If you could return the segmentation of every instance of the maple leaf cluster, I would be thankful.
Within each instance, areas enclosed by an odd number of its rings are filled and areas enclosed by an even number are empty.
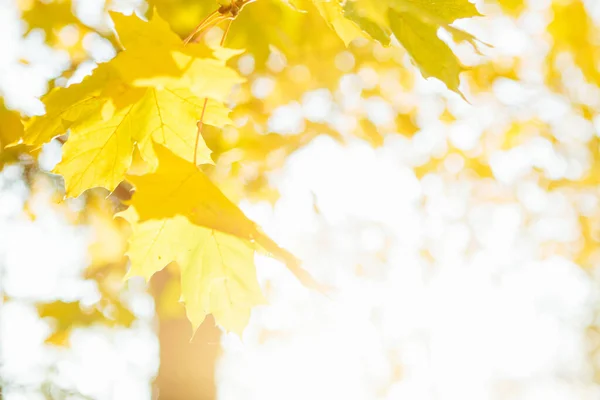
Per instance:
[[[66,195],[75,198],[90,189],[100,187],[112,192],[125,180],[136,188],[124,211],[117,215],[129,222],[132,231],[127,252],[130,262],[129,276],[150,277],[174,261],[179,266],[181,279],[181,298],[195,330],[208,314],[213,314],[217,323],[226,329],[241,333],[248,321],[252,307],[266,302],[256,279],[254,253],[260,251],[280,259],[306,286],[319,287],[301,267],[296,259],[267,236],[208,178],[206,165],[214,164],[215,156],[206,141],[218,142],[221,130],[233,124],[227,103],[234,89],[247,80],[227,62],[246,51],[193,42],[194,36],[213,24],[228,20],[232,45],[246,49],[260,63],[270,57],[267,42],[254,40],[258,34],[272,38],[290,60],[321,61],[314,47],[307,51],[302,42],[306,27],[318,31],[323,27],[336,33],[340,39],[324,36],[316,45],[340,50],[354,41],[372,38],[386,46],[391,45],[394,37],[405,49],[424,76],[437,78],[459,94],[459,75],[463,67],[448,45],[438,37],[438,30],[444,27],[456,40],[474,42],[474,37],[450,25],[457,19],[478,16],[476,8],[466,0],[372,0],[336,1],[264,0],[240,12],[247,2],[220,2],[220,7],[192,31],[190,44],[182,40],[156,10],[170,14],[167,3],[153,0],[152,19],[145,21],[136,16],[111,12],[121,50],[114,59],[100,65],[80,83],[51,90],[43,99],[46,113],[27,120],[24,129],[18,117],[7,111],[6,122],[0,129],[0,149],[4,148],[3,155],[17,145],[34,152],[53,139],[68,133],[61,162],[52,171],[64,178]],[[268,135],[258,135],[259,147],[283,148],[289,144],[293,150],[303,143],[294,138],[267,144]],[[286,15],[285,24],[257,22],[277,19]],[[327,68],[318,68],[314,73],[327,79]],[[294,46],[283,40],[286,35],[295,39]]]

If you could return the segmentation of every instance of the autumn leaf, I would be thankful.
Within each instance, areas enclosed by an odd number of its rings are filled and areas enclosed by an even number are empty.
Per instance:
[[[459,75],[463,68],[459,61],[448,46],[442,40],[437,37],[437,27],[431,25],[424,22],[410,13],[398,13],[394,11],[390,11],[389,15],[391,27],[395,35],[405,48],[419,67],[424,77],[434,77],[439,79],[445,83],[449,89],[457,91],[460,83],[459,79]]]
[[[341,3],[336,1],[320,0],[314,0],[314,3],[317,8],[330,27],[334,30],[347,46],[354,40],[360,37],[367,37],[361,30],[355,22],[344,17],[343,9]]]
[[[66,88],[55,88],[42,98],[46,109],[44,115],[31,118],[25,125],[24,142],[35,147],[40,147],[55,137],[66,133],[74,122],[85,118],[102,107],[108,99],[101,95],[106,85],[115,78],[116,72],[107,64],[101,64],[92,75],[88,76],[80,83],[72,85]]]
[[[251,54],[255,60],[254,67],[256,71],[269,73],[268,61],[275,49],[283,54],[289,65],[301,64],[316,67],[311,69],[311,75],[322,77],[321,82],[326,83],[333,72],[328,68],[317,68],[322,62],[323,55],[331,56],[345,49],[344,43],[323,17],[311,0],[296,7],[292,7],[280,0],[262,0],[248,4],[233,22],[227,38],[227,44],[233,47],[246,49],[247,53]],[[175,6],[174,2],[169,2],[169,7]],[[166,8],[168,3],[163,3],[161,7]]]
[[[71,136],[63,148],[63,160],[54,169],[65,178],[67,195],[76,197],[89,188],[100,186],[112,190],[124,179],[125,173],[131,165],[134,146],[138,147],[143,160],[152,168],[156,168],[158,161],[152,147],[152,143],[161,143],[191,162],[194,162],[194,153],[198,163],[211,163],[210,150],[200,140],[198,151],[194,151],[197,133],[196,122],[201,118],[204,101],[185,90],[127,88],[122,94],[116,95],[100,109],[81,122],[71,125]],[[206,110],[206,123],[222,126],[230,122],[227,109],[212,100]]]
[[[135,186],[136,190],[130,202],[135,208],[141,221],[168,218],[178,215],[183,215],[189,218],[193,223],[253,241],[258,235],[256,225],[244,216],[241,210],[233,203],[209,180],[207,176],[192,163],[177,156],[162,146],[155,146],[155,151],[160,161],[158,169],[153,173],[140,176],[128,175],[128,180]]]
[[[62,27],[72,24],[76,24],[80,23],[73,13],[73,5],[71,0],[54,0],[48,1],[35,0],[28,2],[20,2],[27,5],[23,11],[23,19],[28,23],[28,31],[35,29],[42,29],[47,37],[51,37]]]
[[[197,140],[197,123],[202,117],[204,123],[220,127],[230,123],[228,116],[229,110],[220,102],[241,79],[234,71],[226,67],[222,59],[205,60],[194,56],[200,52],[196,47],[191,55],[180,53],[183,45],[173,34],[167,36],[168,28],[156,13],[152,21],[144,22],[135,17],[117,17],[117,28],[122,27],[121,40],[130,46],[112,61],[102,65],[89,77],[80,84],[54,90],[44,99],[47,109],[46,115],[33,118],[28,125],[24,138],[27,143],[39,146],[70,129],[69,139],[63,148],[63,158],[54,171],[64,177],[67,196],[76,197],[91,187],[104,187],[111,191],[124,179],[125,173],[131,165],[134,148],[138,147],[142,159],[154,170],[158,162],[151,143],[162,144],[190,162],[211,163],[210,151],[201,138]],[[169,78],[162,74],[152,79],[152,74],[159,73],[151,65],[168,65],[171,60],[174,66]],[[155,54],[148,48],[144,38],[156,41],[166,49],[173,50]],[[163,57],[140,63],[135,45],[140,45],[141,52]],[[145,78],[143,82],[131,78],[131,70]],[[189,64],[184,68],[179,68],[177,62]],[[205,68],[207,64],[214,66],[209,71]]]
[[[171,31],[168,24],[156,12],[150,22],[144,22],[134,15],[128,16],[117,13],[111,13],[121,42],[125,49],[111,63],[126,83],[135,86],[180,89],[188,89],[196,95],[222,101],[226,100],[233,86],[244,81],[234,70],[226,66],[225,62],[231,57],[241,53],[237,50],[229,51],[218,48],[212,49],[200,44],[190,44],[185,46],[179,37]]]
[[[211,312],[218,324],[241,335],[249,320],[250,314],[253,307],[266,303],[256,277],[256,270],[254,264],[254,246],[250,243],[241,239],[209,229],[193,227],[189,232],[191,237],[195,237],[197,241],[196,245],[188,250],[180,262],[181,268],[181,281],[182,299],[186,305],[186,312],[194,328],[198,328],[203,319],[202,315]]]
[[[38,305],[38,313],[41,318],[48,318],[57,322],[51,334],[46,338],[46,342],[54,345],[61,346],[67,345],[70,334],[73,329],[79,327],[87,327],[96,324],[100,324],[110,326],[118,326],[129,327],[135,318],[131,311],[120,304],[97,304],[91,307],[85,307],[78,301],[70,302],[57,301]]]
[[[389,28],[389,24],[384,16],[385,14],[379,12],[377,8],[378,6],[370,2],[366,3],[362,2],[359,6],[358,1],[347,1],[344,6],[343,12],[345,17],[354,22],[366,33],[374,39],[378,41],[385,46],[390,45],[391,39],[391,31]]]
[[[218,127],[230,124],[229,114],[230,110],[220,103],[211,99],[207,103],[204,110],[204,101],[185,89],[148,89],[145,94],[135,106],[134,114],[137,119],[139,133],[131,135],[137,142],[143,159],[155,169],[158,165],[158,161],[151,144],[156,143],[163,145],[190,162],[194,161],[196,134],[190,135],[188,129],[181,129],[182,126],[188,127],[195,126],[196,122],[203,116],[203,123]],[[201,142],[196,154],[196,163],[211,163],[210,150]]]
[[[459,75],[464,68],[447,44],[438,38],[438,30],[443,27],[458,41],[468,41],[474,44],[474,38],[469,34],[450,25],[458,19],[480,16],[475,6],[467,0],[383,0],[375,3],[369,0],[349,0],[344,7],[344,15],[354,22],[373,38],[385,45],[389,45],[392,32],[403,47],[407,50],[424,77],[434,77],[440,79],[451,90],[459,92]]]
[[[185,216],[194,224],[238,237],[255,243],[265,251],[284,262],[293,273],[308,285],[318,286],[306,272],[300,268],[296,259],[288,252],[278,246],[253,222],[211,182],[209,178],[193,164],[175,155],[164,147],[158,145],[154,147],[160,161],[158,169],[153,173],[140,176],[128,175],[128,180],[135,186],[136,190],[130,202],[135,209],[140,221],[170,218],[180,215]]]
[[[212,268],[214,263],[229,263],[229,257],[236,263],[228,267],[238,269],[237,263],[248,266],[235,274],[250,274],[255,277],[255,273],[247,251],[261,251],[281,260],[304,284],[318,289],[322,289],[291,254],[278,246],[210,181],[208,177],[193,164],[179,157],[160,145],[155,145],[155,151],[159,159],[159,167],[154,173],[138,176],[128,176],[128,180],[135,186],[135,192],[130,202],[130,207],[123,215],[132,225],[133,232],[128,253],[132,263],[130,275],[141,275],[147,279],[173,261],[177,261],[182,269],[182,289],[184,293],[191,283],[183,276],[190,276],[185,271],[196,274],[200,264],[205,263]],[[205,316],[198,317],[197,310],[194,305],[187,312],[192,322],[202,320]],[[186,252],[193,252],[194,257],[181,259]],[[197,297],[188,297],[188,301],[203,302]],[[222,246],[230,250],[221,254],[217,252]],[[231,329],[236,329],[238,322],[232,322]],[[215,318],[225,318],[215,314]]]
[[[5,107],[4,103],[0,98],[0,153],[9,145],[17,143],[22,138],[24,129],[18,112],[10,110]]]
[[[208,313],[213,315],[217,323],[226,329],[241,334],[249,319],[251,310],[254,306],[266,303],[257,281],[254,263],[254,247],[249,241],[193,224],[187,218],[180,216],[159,220],[136,222],[135,208],[132,207],[122,214],[132,225],[132,233],[127,254],[132,264],[127,277],[138,275],[148,279],[171,262],[176,262],[180,268],[181,280],[181,300],[185,303],[187,315],[195,332]]]
[[[138,90],[127,90],[113,100],[118,104],[119,108],[115,110],[117,105],[110,101],[106,102],[98,111],[71,126],[71,133],[69,139],[63,148],[63,160],[55,167],[54,172],[64,176],[67,196],[76,197],[88,189],[99,186],[104,187],[112,191],[123,179],[125,173],[131,163],[134,144],[132,134],[135,115],[132,111],[134,105],[144,93]]]
[[[207,177],[192,164],[176,156],[162,146],[155,146],[160,162],[156,173],[140,176],[130,176],[129,180],[135,185],[136,191],[131,201],[131,207],[122,215],[133,225],[128,254],[132,266],[127,276],[140,275],[147,279],[173,261],[177,262],[181,270],[182,299],[185,303],[188,316],[195,331],[208,313],[212,313],[219,324],[227,329],[240,333],[247,323],[252,307],[264,302],[256,277],[254,262],[255,245],[253,239],[262,236],[255,224],[251,221],[213,185]]]
[[[6,108],[1,97],[0,100],[0,171],[7,164],[16,163],[20,161],[24,156],[30,159],[38,157],[39,151],[34,149],[22,142],[24,130],[20,115],[17,111],[11,110]]]

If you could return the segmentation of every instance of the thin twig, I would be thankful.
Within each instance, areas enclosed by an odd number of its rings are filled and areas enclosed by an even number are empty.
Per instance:
[[[220,42],[220,46],[223,46],[230,29],[233,19],[229,19],[226,27]]]
[[[208,15],[183,41],[184,45],[188,44],[194,37],[195,35],[204,29],[211,25],[213,25],[213,20],[218,19],[222,17],[222,16],[217,9],[215,11]]]

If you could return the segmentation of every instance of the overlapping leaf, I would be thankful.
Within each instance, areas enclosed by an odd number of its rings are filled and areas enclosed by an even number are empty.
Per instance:
[[[6,108],[2,99],[0,97],[0,171],[5,164],[10,163],[18,162],[22,155],[37,156],[37,151],[33,150],[28,146],[20,142],[23,136],[24,128],[18,112]]]
[[[228,111],[221,103],[241,78],[220,59],[208,57],[207,50],[196,45],[186,49],[179,39],[169,29],[167,24],[156,14],[152,21],[144,22],[133,16],[113,14],[119,37],[125,48],[113,61],[102,65],[80,84],[53,90],[43,99],[47,109],[46,115],[31,119],[25,133],[25,142],[37,147],[70,129],[69,139],[64,147],[63,160],[54,170],[65,178],[67,195],[77,196],[87,189],[98,186],[113,190],[123,179],[125,173],[130,166],[134,149],[137,146],[144,161],[153,169],[159,164],[151,146],[154,142],[162,144],[187,160],[210,164],[210,151],[201,139],[196,149],[197,122],[204,113],[204,123],[220,126],[229,123]],[[150,45],[156,45],[156,51],[151,50]],[[205,99],[209,99],[203,114]]]
[[[455,20],[464,18],[475,17],[480,15],[474,5],[467,0],[383,0],[376,2],[368,0],[350,0],[345,3],[344,10],[344,15],[359,26],[372,37],[385,45],[389,44],[392,32],[408,52],[425,77],[435,77],[444,82],[450,89],[458,92],[459,80],[459,75],[463,68],[460,62],[446,43],[438,37],[438,29],[445,28],[458,40],[468,40],[472,42],[474,38],[468,34],[451,26]]]
[[[390,25],[395,35],[405,48],[420,69],[424,77],[434,77],[439,79],[445,83],[450,90],[458,91],[460,82],[459,77],[462,67],[459,61],[449,47],[441,40],[437,36],[437,28],[425,22],[411,13],[405,13],[389,12]]]
[[[342,50],[331,33],[335,32],[346,46],[355,39],[369,36],[385,45],[390,45],[392,33],[409,53],[425,77],[431,76],[440,79],[452,90],[458,91],[458,75],[464,68],[446,43],[438,37],[438,30],[443,27],[458,41],[475,42],[471,35],[452,26],[457,19],[474,17],[480,15],[474,5],[467,0],[347,0],[266,0],[248,4],[236,19],[229,38],[230,43],[248,49],[255,57],[258,69],[262,68],[270,55],[272,46],[283,52],[289,63],[311,64],[312,57],[316,54],[331,54]],[[205,3],[182,0],[151,0],[152,4],[169,15],[169,20],[179,28],[181,34],[187,33],[206,15],[214,9]],[[329,68],[311,71],[316,74],[326,74]],[[176,12],[183,8],[190,9],[190,14]],[[192,13],[197,18],[191,18]]]
[[[443,27],[458,41],[468,41],[474,44],[474,37],[467,33],[450,25],[458,19],[474,17],[480,15],[474,5],[467,0],[350,0],[346,1],[332,0],[312,0],[313,4],[327,23],[347,45],[355,39],[367,35],[385,45],[390,45],[392,33],[410,55],[424,77],[435,77],[444,82],[449,89],[459,92],[459,75],[464,68],[447,44],[438,37],[438,30]],[[293,7],[303,10],[311,10],[307,0],[288,0]]]
[[[357,25],[352,21],[344,17],[341,3],[336,1],[320,0],[314,0],[314,3],[320,13],[330,26],[344,42],[347,45],[357,38],[365,36]]]
[[[17,143],[23,135],[24,128],[21,122],[19,114],[15,111],[10,110],[5,107],[4,103],[0,98],[0,153],[9,145]]]
[[[173,261],[177,262],[181,271],[182,287],[182,299],[186,304],[187,313],[195,328],[201,323],[207,313],[212,313],[219,324],[228,329],[239,332],[246,324],[252,307],[264,301],[256,280],[254,261],[254,251],[263,250],[286,262],[291,271],[307,285],[315,285],[311,279],[299,266],[291,254],[280,248],[251,221],[194,165],[179,157],[160,145],[155,145],[159,160],[159,168],[152,174],[128,177],[136,189],[127,211],[122,214],[132,225],[132,232],[128,254],[132,264],[129,275],[141,275],[147,279]]]
[[[123,215],[133,224],[128,253],[131,263],[129,276],[138,275],[148,278],[171,262],[177,262],[181,276],[181,300],[186,304],[186,311],[194,330],[201,324],[207,314],[212,313],[217,323],[229,330],[240,333],[248,322],[252,307],[264,303],[264,299],[256,278],[254,262],[254,249],[251,243],[242,239],[191,223],[186,217],[180,216],[159,220],[137,222],[133,206]]]
[[[160,161],[159,168],[153,173],[140,176],[129,176],[128,180],[134,184],[136,191],[130,203],[135,208],[140,221],[171,218],[180,215],[184,215],[194,224],[235,236],[254,243],[261,249],[286,263],[287,267],[302,281],[309,286],[319,286],[299,266],[297,260],[288,252],[278,246],[253,222],[210,181],[203,172],[191,163],[177,156],[162,146],[154,146]]]
[[[320,85],[332,83],[339,75],[334,68],[321,68],[324,55],[333,55],[345,49],[344,43],[328,25],[314,5],[309,1],[308,12],[300,12],[282,0],[261,0],[247,4],[233,22],[226,40],[226,45],[238,48],[243,48],[254,58],[254,71],[264,72],[269,70],[269,61],[272,57],[275,49],[282,54],[287,65],[302,64],[311,68],[312,77],[320,77]],[[149,3],[157,9],[168,21],[176,32],[181,36],[189,34],[200,21],[217,8],[215,1],[167,0],[150,0]]]

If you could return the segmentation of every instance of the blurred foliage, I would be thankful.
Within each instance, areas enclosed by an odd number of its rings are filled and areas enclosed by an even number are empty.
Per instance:
[[[51,171],[64,177],[66,197],[78,197],[92,188],[102,187],[114,192],[125,179],[136,188],[124,217],[132,227],[127,254],[132,264],[128,274],[149,277],[174,261],[181,268],[181,298],[195,330],[211,312],[220,326],[241,333],[253,306],[265,302],[256,280],[253,257],[256,250],[281,260],[305,285],[323,289],[300,267],[299,260],[280,247],[238,209],[234,202],[250,197],[275,201],[278,195],[268,188],[267,173],[282,166],[288,156],[324,132],[342,142],[345,137],[360,137],[377,147],[384,144],[384,135],[399,130],[410,135],[418,130],[408,109],[386,122],[360,116],[346,120],[347,129],[340,129],[327,115],[336,111],[344,119],[348,110],[335,110],[336,99],[330,97],[342,70],[349,72],[357,61],[364,61],[363,74],[372,81],[371,99],[382,101],[376,89],[380,68],[389,68],[389,80],[401,86],[411,86],[409,75],[392,71],[403,52],[398,46],[389,47],[393,33],[424,77],[436,77],[459,95],[459,75],[464,68],[448,45],[438,37],[438,28],[444,28],[457,42],[468,42],[476,49],[475,37],[451,25],[458,19],[481,16],[474,5],[465,0],[446,0],[437,7],[425,2],[389,2],[378,4],[360,0],[351,5],[320,0],[287,2],[238,0],[218,4],[194,29],[180,27],[188,23],[176,9],[185,6],[176,2],[150,4],[150,21],[110,12],[118,38],[119,55],[102,64],[80,83],[65,87],[54,87],[43,99],[47,113],[27,119],[24,130],[9,140],[8,146],[21,143],[36,149],[65,133],[62,161]],[[68,43],[77,44],[78,18],[67,15],[72,3],[57,1],[22,4],[29,27],[43,29],[49,45],[58,47],[56,40],[70,25],[74,29]],[[303,108],[296,100],[309,94],[329,97],[325,106],[284,131],[273,126],[272,118],[278,113],[286,118],[282,107]],[[183,42],[175,33],[188,29],[192,32]],[[325,53],[337,58],[329,66],[322,61]],[[40,16],[54,15],[55,25]],[[223,31],[211,29],[224,22]],[[373,60],[373,45],[380,54]],[[360,102],[360,93],[354,93],[355,102]],[[222,47],[228,38],[232,48]],[[222,183],[222,190],[209,179]],[[74,64],[81,61],[71,53]],[[359,111],[359,103],[349,107]],[[345,49],[355,47],[354,55]]]
[[[22,13],[22,18],[26,26],[26,35],[35,30],[42,31],[48,45],[58,50],[66,51],[69,55],[74,67],[90,58],[89,47],[86,49],[85,38],[91,34],[96,34],[106,38],[116,44],[111,31],[107,25],[103,24],[92,26],[84,24],[77,14],[77,4],[69,0],[17,0]],[[111,9],[111,1],[105,3],[104,11]]]
[[[38,306],[39,314],[42,318],[52,318],[56,323],[53,334],[46,339],[46,342],[56,345],[64,345],[69,343],[67,341],[69,336],[70,330],[79,327],[86,327],[96,324],[100,324],[108,326],[113,326],[118,325],[126,327],[130,326],[134,319],[134,317],[131,312],[119,304],[104,304],[104,311],[97,307],[89,308],[81,306],[80,302],[72,302],[68,303],[61,301],[57,301],[53,303],[42,304]]]
[[[53,211],[60,215],[69,223],[89,229],[91,240],[88,248],[89,264],[80,277],[91,282],[98,292],[99,298],[91,304],[83,304],[78,300],[57,299],[51,302],[37,304],[39,316],[48,320],[52,333],[46,338],[46,342],[54,345],[65,346],[69,344],[69,338],[73,329],[97,326],[120,327],[130,327],[136,318],[131,310],[124,293],[127,284],[122,278],[127,266],[127,259],[124,255],[127,237],[128,227],[122,220],[112,217],[119,206],[115,201],[106,201],[106,192],[102,190],[89,191],[83,198],[84,206],[76,206],[71,202],[64,202],[61,193],[56,189],[61,185],[59,181],[39,170],[36,165],[29,165],[25,175],[31,191],[24,211],[31,220],[36,220],[39,214],[47,213],[45,206],[40,208],[40,204],[49,205]]]
[[[440,1],[439,8],[427,8],[427,2],[349,0],[345,2],[262,0],[246,3],[238,15],[224,13],[232,22],[224,43],[235,50],[220,58],[212,52],[227,30],[227,21],[202,32],[196,43],[184,48],[180,40],[220,7],[232,7],[212,0],[148,0],[148,6],[137,11],[153,21],[147,24],[127,18],[118,44],[111,32],[82,24],[69,1],[20,1],[28,29],[43,29],[48,46],[69,51],[73,65],[63,78],[89,57],[81,42],[87,33],[95,31],[110,39],[121,52],[110,67],[117,71],[106,91],[106,79],[94,80],[107,64],[102,64],[85,84],[54,91],[44,98],[48,110],[58,103],[54,129],[47,132],[43,140],[20,143],[24,130],[14,111],[0,109],[0,164],[27,161],[34,164],[40,148],[49,140],[68,131],[77,132],[75,123],[88,109],[65,116],[63,104],[51,99],[69,92],[68,105],[79,104],[73,92],[90,85],[95,99],[117,97],[130,89],[133,97],[151,85],[134,81],[140,76],[125,76],[122,70],[139,71],[131,66],[164,67],[154,58],[175,51],[193,58],[209,59],[232,72],[231,93],[219,97],[219,106],[232,111],[218,123],[205,123],[201,130],[206,161],[199,170],[210,180],[189,189],[190,197],[203,205],[202,212],[222,218],[187,227],[196,234],[206,228],[251,239],[260,236],[260,231],[233,232],[230,227],[251,226],[245,217],[222,223],[239,210],[232,204],[243,200],[277,202],[278,192],[271,184],[271,174],[285,164],[289,157],[321,135],[328,135],[341,143],[362,140],[377,148],[396,138],[422,144],[428,95],[435,92],[437,110],[431,111],[446,131],[457,130],[468,121],[471,110],[456,106],[459,96],[447,90],[424,89],[421,76],[439,78],[448,89],[461,93],[475,106],[488,101],[506,114],[491,116],[475,146],[462,146],[448,136],[441,139],[439,149],[425,149],[422,156],[413,158],[412,166],[418,179],[437,173],[451,180],[496,179],[491,158],[525,150],[533,143],[541,143],[559,154],[563,162],[577,166],[574,173],[555,174],[536,159],[523,176],[548,192],[562,194],[574,202],[583,194],[598,196],[600,159],[597,127],[600,116],[600,90],[598,28],[583,0],[553,0],[543,27],[530,34],[541,54],[499,55],[477,42],[467,29],[456,28],[455,20],[479,15],[477,8],[489,17],[508,16],[515,24],[539,10],[532,10],[521,0],[486,0],[484,7],[457,0]],[[139,146],[125,155],[129,164],[106,185],[112,193],[107,203],[95,188],[84,193],[85,205],[72,222],[89,225],[98,236],[90,248],[89,278],[97,282],[103,297],[99,303],[83,309],[79,303],[58,302],[40,306],[40,315],[58,319],[57,330],[48,340],[64,344],[71,327],[95,324],[131,325],[131,314],[119,299],[122,275],[127,269],[127,237],[154,222],[152,217],[133,226],[112,216],[142,197],[143,183],[131,202],[131,184],[121,182],[127,171],[130,183],[148,176],[153,142],[169,147],[168,141],[153,137],[148,154]],[[555,96],[566,119],[579,123],[573,128],[561,126],[556,120],[529,114],[524,105],[503,104],[496,89],[503,84],[543,87],[547,96]],[[579,215],[581,235],[574,243],[548,243],[547,254],[563,254],[590,271],[598,260],[600,209],[596,207]],[[178,302],[185,283],[180,281],[178,269],[169,267],[169,282],[157,297],[160,318],[179,316],[185,311]],[[147,41],[128,41],[125,27],[135,25],[133,37],[150,25],[164,30]],[[159,255],[152,271],[141,274],[148,277],[173,261],[186,265],[191,258],[175,254]],[[153,207],[165,206],[154,218],[174,218],[175,214],[199,219],[196,208],[166,212],[170,204],[153,201]],[[214,187],[229,199],[216,205],[199,194]],[[194,328],[210,310],[201,299],[195,299]],[[95,105],[95,124],[109,113],[108,101]],[[299,115],[295,125],[278,126],[275,122],[292,114]],[[498,202],[514,195],[501,191],[483,194]],[[193,167],[194,157],[188,146],[178,154]],[[159,72],[181,79],[184,75],[177,69]],[[311,94],[317,93],[320,102],[316,109],[311,108]],[[198,104],[212,95],[193,93]],[[192,253],[199,249],[195,242],[181,251]],[[192,120],[201,118],[201,107],[194,107]],[[209,254],[203,262],[219,265]],[[235,278],[217,272],[221,281]],[[238,332],[242,327],[230,322],[229,326]],[[173,84],[161,75],[160,84]],[[83,186],[76,189],[77,195],[89,188]],[[242,321],[247,321],[249,310],[244,310]],[[589,330],[597,337],[596,323]],[[74,174],[87,168],[77,165]],[[26,119],[28,128],[36,122]],[[118,65],[131,54],[126,64]],[[162,51],[149,52],[153,46]],[[256,305],[258,296],[250,296]],[[189,200],[179,198],[179,205]]]

